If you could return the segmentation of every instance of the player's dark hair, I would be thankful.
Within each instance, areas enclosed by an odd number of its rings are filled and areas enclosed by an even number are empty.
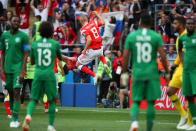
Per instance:
[[[45,21],[41,23],[39,29],[40,35],[44,38],[48,38],[52,37],[53,33],[53,29],[54,31],[53,26],[50,22]]]
[[[39,15],[34,16],[40,21],[41,21],[41,16]]]
[[[176,19],[173,19],[177,21],[185,27],[186,21],[184,17],[181,17],[179,16],[175,18]]]
[[[152,18],[148,13],[144,13],[142,14],[141,15],[141,20],[140,18],[141,25],[151,27],[152,25]]]
[[[116,24],[116,18],[113,16],[112,15],[110,23],[115,24]]]

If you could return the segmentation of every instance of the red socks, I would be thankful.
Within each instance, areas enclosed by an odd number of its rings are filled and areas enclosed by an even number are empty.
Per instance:
[[[47,112],[48,110],[49,104],[48,100],[45,104],[44,102],[44,107]],[[56,107],[57,101],[58,99],[54,99],[55,105]]]
[[[100,60],[103,64],[103,65],[106,64],[106,61],[104,56],[100,56],[99,58]]]
[[[45,111],[48,111],[49,102],[48,101],[45,103],[44,104]]]
[[[7,115],[8,117],[12,115],[10,110],[9,101],[4,101],[4,104],[6,109]]]
[[[97,76],[96,75],[95,73],[91,71],[88,67],[84,66],[83,66],[81,70],[81,71],[90,75],[93,77]]]
[[[56,107],[57,101],[58,99],[54,99],[55,105]]]

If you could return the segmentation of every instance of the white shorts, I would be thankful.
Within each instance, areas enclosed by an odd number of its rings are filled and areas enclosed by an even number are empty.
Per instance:
[[[108,45],[113,45],[114,37],[105,37],[102,39],[102,43],[104,47]]]
[[[86,54],[85,55],[81,54],[78,58],[78,62],[83,65],[86,65],[92,61],[97,57],[103,56],[103,47],[100,48],[102,49],[95,50],[91,49],[87,49]]]

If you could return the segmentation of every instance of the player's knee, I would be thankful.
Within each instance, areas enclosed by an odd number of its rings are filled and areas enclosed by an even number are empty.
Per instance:
[[[83,66],[84,65],[80,65],[76,67],[80,70],[82,70]]]

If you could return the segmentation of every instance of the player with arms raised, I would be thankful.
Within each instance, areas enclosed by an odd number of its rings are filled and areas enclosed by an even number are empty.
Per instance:
[[[133,104],[131,110],[131,117],[132,123],[130,129],[130,131],[137,131],[138,129],[138,124],[139,108],[140,102],[144,99],[146,99],[148,105],[147,114],[147,126],[146,131],[151,131],[153,126],[153,123],[155,116],[154,104],[155,100],[161,97],[160,81],[159,80],[158,66],[156,61],[157,55],[157,51],[158,51],[163,62],[163,64],[166,74],[166,79],[169,80],[169,74],[166,59],[166,54],[163,48],[163,41],[161,36],[155,32],[151,30],[150,30],[152,23],[152,19],[150,15],[148,14],[142,14],[140,22],[140,27],[142,28],[128,35],[126,41],[124,48],[123,59],[123,73],[121,76],[121,84],[122,86],[126,86],[128,82],[124,81],[128,78],[127,68],[129,55],[130,51],[131,53],[133,65],[132,67],[133,71],[132,78],[133,76],[132,89],[132,96]]]
[[[194,102],[194,98],[196,95],[196,59],[193,58],[196,56],[196,36],[195,27],[195,23],[193,19],[188,19],[186,22],[186,24],[187,34],[185,34],[179,38],[179,43],[178,47],[179,55],[183,65],[184,65],[183,70],[183,86],[182,91],[183,89],[183,94],[186,98],[188,101],[188,105],[190,112],[192,116],[193,124],[192,126],[186,129],[187,130],[196,130],[196,106]],[[184,49],[184,55],[183,52],[183,47]]]
[[[102,38],[100,35],[99,25],[100,26],[101,26],[105,24],[104,20],[101,17],[98,13],[94,11],[93,13],[97,16],[100,21],[101,22],[97,21],[92,20],[92,21],[88,23],[88,18],[85,16],[80,16],[80,22],[82,26],[81,30],[80,30],[82,35],[85,36],[86,45],[82,53],[78,58],[78,60],[76,64],[77,68],[82,71],[94,77],[94,83],[96,86],[97,82],[97,78],[98,78],[95,73],[91,71],[88,67],[85,66],[97,57],[99,57],[99,58],[103,64],[106,71],[110,77],[112,77],[111,72],[111,71],[107,65],[106,62],[105,58],[103,55],[103,51]]]

